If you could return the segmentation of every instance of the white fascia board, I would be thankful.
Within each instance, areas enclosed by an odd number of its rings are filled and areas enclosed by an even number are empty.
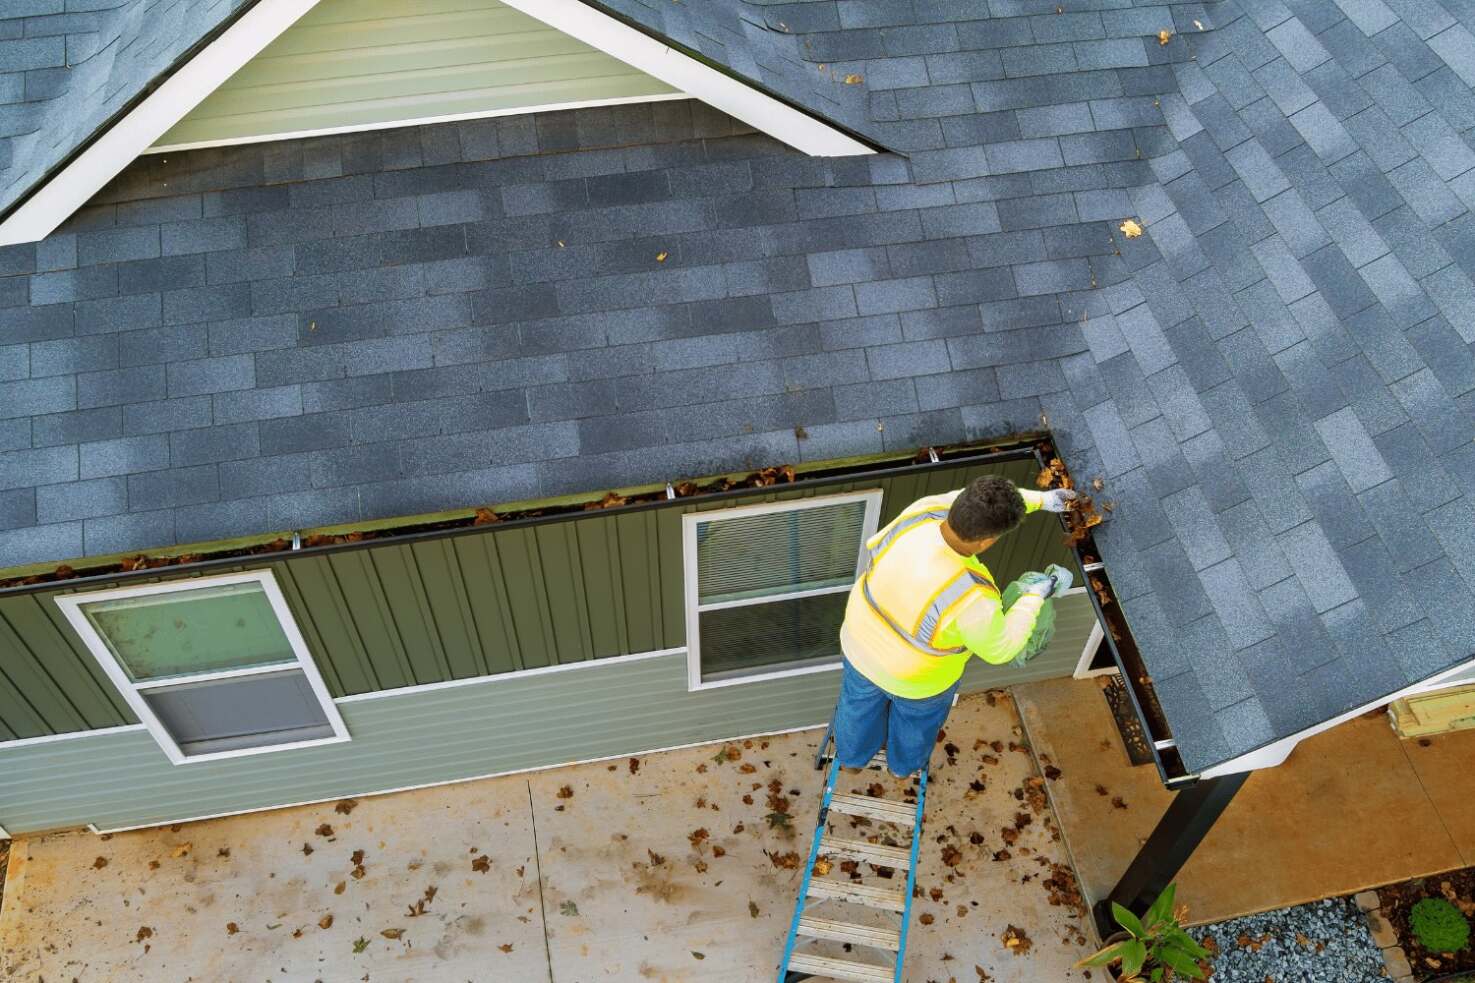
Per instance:
[[[1308,738],[1400,698],[1439,688],[1444,680],[1470,672],[1475,665],[1475,657],[1464,663],[1457,665],[1417,683],[1377,699],[1287,737],[1205,770],[1199,777],[1208,778],[1278,766],[1284,762],[1299,743]]]
[[[44,184],[0,225],[0,246],[39,241],[51,233],[194,108],[291,25],[316,6],[319,0],[261,0],[96,140],[74,160]]]
[[[810,156],[849,156],[874,153],[874,149],[831,125],[687,55],[621,21],[578,0],[502,0],[506,4],[685,92]]]

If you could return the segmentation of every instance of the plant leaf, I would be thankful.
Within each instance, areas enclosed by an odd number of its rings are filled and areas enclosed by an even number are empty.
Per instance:
[[[1141,921],[1129,910],[1113,900],[1111,907],[1114,920],[1123,928],[1127,930],[1134,938],[1140,939],[1147,935]]]
[[[1118,959],[1123,958],[1124,950],[1133,940],[1124,940],[1105,947],[1093,954],[1075,963],[1076,968],[1088,968],[1105,966]]]
[[[1176,890],[1176,883],[1168,885],[1151,905],[1145,914],[1143,920],[1146,925],[1153,926],[1171,919]]]
[[[1122,971],[1125,976],[1136,976],[1142,968],[1147,958],[1147,949],[1144,943],[1136,939],[1126,941],[1122,963]]]
[[[1159,959],[1165,964],[1176,972],[1190,979],[1201,980],[1205,978],[1203,972],[1196,961],[1181,951],[1170,947],[1164,947],[1158,953]]]
[[[1182,950],[1195,959],[1207,959],[1210,955],[1209,951],[1180,928],[1175,926],[1166,933],[1166,939],[1177,948]]]
[[[1131,219],[1128,219],[1121,224],[1120,229],[1127,239],[1140,237],[1143,233],[1142,225]]]

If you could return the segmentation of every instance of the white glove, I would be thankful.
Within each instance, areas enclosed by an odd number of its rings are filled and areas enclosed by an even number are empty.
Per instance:
[[[1073,574],[1067,569],[1055,564],[1050,564],[1043,573],[1035,572],[1027,572],[1018,579],[1022,585],[1021,594],[1032,594],[1045,600],[1069,589],[1073,581]]]
[[[1041,505],[1042,510],[1054,513],[1063,513],[1069,510],[1072,502],[1078,498],[1078,494],[1074,490],[1063,488],[1049,490],[1045,492]]]

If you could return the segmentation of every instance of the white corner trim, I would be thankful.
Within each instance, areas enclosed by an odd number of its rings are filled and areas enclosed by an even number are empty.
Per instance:
[[[1384,696],[1306,729],[1205,770],[1200,777],[1207,778],[1277,766],[1283,763],[1301,741],[1400,698],[1437,688],[1440,681],[1475,667],[1475,657],[1415,684]]]
[[[578,0],[502,0],[506,4],[669,84],[811,156],[846,156],[875,153],[872,148],[832,126],[715,69]]]
[[[343,705],[464,687],[513,683],[527,678],[583,670],[680,655],[686,651],[683,647],[672,648],[605,658],[597,658],[579,662],[477,676],[355,694],[337,698],[334,702]]]
[[[311,138],[349,133],[427,125],[546,112],[690,99],[690,94],[677,92],[640,96],[620,97],[531,106],[523,106],[486,111],[392,120],[383,122],[351,124],[340,126],[166,145],[155,145],[145,150],[144,154],[157,154],[209,148]]]
[[[1098,647],[1104,639],[1104,633],[1099,620],[1094,618],[1094,611],[1092,627],[1072,675],[1076,679],[1084,679],[1099,676],[1116,674],[1117,670],[1114,665],[1108,668],[1092,670],[1090,666]]]
[[[39,241],[53,231],[196,106],[291,25],[318,4],[319,0],[261,0],[180,68],[75,159],[43,185],[0,225],[0,246]]]
[[[97,729],[67,732],[28,738],[23,738],[7,741],[0,741],[0,753],[17,749],[90,737],[105,737],[146,730],[145,724],[137,723]]]
[[[828,726],[827,722],[784,729],[640,750],[627,750],[614,754],[439,781],[350,794],[355,800],[522,774],[529,774],[562,768],[695,748],[824,729]],[[327,797],[256,808],[252,808],[104,829],[91,822],[86,828],[96,834],[110,834],[177,824],[196,822],[247,814],[265,812],[340,801],[350,795],[337,795]]]

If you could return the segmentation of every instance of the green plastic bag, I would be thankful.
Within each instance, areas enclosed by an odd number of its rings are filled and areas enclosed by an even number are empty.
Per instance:
[[[1052,599],[1046,599],[1038,615],[1034,629],[1027,643],[1013,661],[1021,664],[1026,662],[1048,646],[1054,634],[1056,617]],[[1018,580],[1006,586],[1002,594],[1002,603],[1006,613],[1020,596],[1024,585]]]

